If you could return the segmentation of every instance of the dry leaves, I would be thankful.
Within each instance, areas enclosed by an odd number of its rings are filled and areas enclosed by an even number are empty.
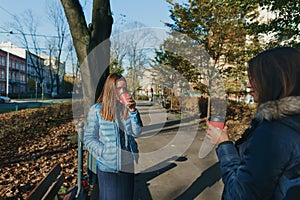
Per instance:
[[[0,115],[1,119],[0,124],[1,129],[0,134],[0,199],[25,199],[27,195],[33,188],[51,169],[57,163],[61,163],[65,177],[65,181],[63,185],[66,189],[76,185],[77,177],[77,142],[73,142],[70,138],[77,137],[76,125],[72,118],[72,103],[64,103],[42,108],[30,109],[7,113]]]
[[[237,140],[243,133],[250,124],[253,117],[255,113],[256,108],[256,104],[247,104],[239,102],[229,101],[227,105],[227,119],[226,124],[228,127],[229,136],[234,140]]]

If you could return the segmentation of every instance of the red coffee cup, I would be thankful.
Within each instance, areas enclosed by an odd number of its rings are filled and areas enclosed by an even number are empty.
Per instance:
[[[225,125],[225,117],[221,116],[213,116],[215,115],[211,116],[210,115],[209,120],[208,118],[210,124],[218,128],[223,129],[224,129]]]
[[[124,92],[121,94],[120,95],[119,97],[121,102],[124,106],[128,107],[129,103],[128,100],[130,98],[130,94],[126,92]]]

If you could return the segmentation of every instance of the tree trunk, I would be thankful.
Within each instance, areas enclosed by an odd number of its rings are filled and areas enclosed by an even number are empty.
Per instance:
[[[93,5],[92,22],[87,28],[87,26],[82,8],[78,0],[61,0],[63,6],[68,20],[73,41],[80,66],[82,80],[82,84],[84,108],[84,116],[87,116],[90,106],[94,104],[102,90],[105,81],[109,73],[110,53],[110,41],[109,39],[111,34],[113,19],[111,13],[109,0],[94,0]],[[91,154],[88,154],[88,160],[92,160],[88,164],[88,172],[94,174],[92,178],[97,180],[96,173],[95,157],[94,159]],[[98,199],[97,183],[94,183],[94,195],[92,195],[91,199]]]
[[[93,63],[95,69],[100,68],[101,73],[99,77],[95,77],[95,81],[97,81],[97,87],[95,92],[94,101],[98,99],[106,79],[109,74],[110,54],[110,49],[111,43],[109,39],[111,34],[113,21],[112,14],[111,16],[110,1],[108,0],[94,0],[93,4],[92,23],[90,26],[91,35],[91,39],[88,48],[88,52],[91,53],[94,62]],[[95,55],[94,50],[96,53]]]
[[[84,107],[84,115],[86,116],[91,105],[94,104],[100,93],[104,82],[109,73],[110,49],[110,43],[109,38],[111,34],[113,19],[111,13],[109,0],[94,0],[93,7],[92,22],[87,28],[87,26],[82,8],[78,0],[61,0],[65,13],[67,17],[73,41],[80,65],[81,75],[83,80],[82,84]]]

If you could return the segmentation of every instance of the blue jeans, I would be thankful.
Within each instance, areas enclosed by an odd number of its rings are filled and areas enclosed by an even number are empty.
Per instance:
[[[102,200],[131,200],[133,199],[134,191],[134,174],[132,173],[119,172],[119,173],[108,172],[100,171],[98,168],[98,175],[97,173],[98,178],[99,188],[99,199]]]

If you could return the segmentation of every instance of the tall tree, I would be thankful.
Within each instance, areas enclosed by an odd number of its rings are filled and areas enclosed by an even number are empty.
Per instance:
[[[240,77],[239,80],[242,80],[245,75],[245,59],[249,52],[246,48],[247,33],[246,20],[249,14],[257,8],[256,4],[249,4],[244,1],[218,0],[199,0],[195,1],[189,0],[188,3],[183,4],[175,3],[171,0],[167,0],[172,7],[170,11],[171,13],[171,19],[175,22],[165,24],[173,30],[188,36],[195,42],[194,46],[200,46],[199,50],[205,50],[208,54],[215,64],[214,68],[224,77],[236,78],[236,76]],[[235,68],[225,68],[223,64],[230,64],[235,66]],[[211,83],[207,81],[208,87],[210,87]],[[209,72],[207,76],[211,76]]]
[[[211,57],[208,59],[204,56],[207,66],[198,63],[203,63],[202,58],[198,56],[201,60],[197,61],[197,57],[189,59],[193,59],[191,63],[193,65],[199,65],[195,67],[200,71],[202,77],[206,77],[207,81],[205,83],[208,87],[211,97],[213,92],[219,97],[219,90],[214,86],[217,79],[213,77],[220,73],[223,77],[228,77],[231,79],[236,79],[236,77],[245,77],[245,66],[244,61],[247,53],[246,48],[246,35],[247,37],[246,21],[247,15],[256,9],[256,5],[248,4],[247,1],[215,0],[197,0],[195,1],[189,0],[187,4],[175,3],[171,0],[166,0],[171,4],[170,16],[174,23],[167,23],[166,25],[172,30],[186,35],[191,39],[187,40],[180,40],[182,44],[189,40],[191,49],[182,50],[185,55],[190,55],[193,49],[197,51],[204,51]],[[223,66],[229,64],[236,67],[227,68]],[[175,43],[179,40],[174,38]],[[196,49],[197,45],[201,48]],[[213,62],[209,62],[210,58]],[[190,70],[194,70],[191,66]],[[237,79],[241,80],[242,78]]]
[[[146,28],[144,24],[134,21],[133,22],[122,24],[119,29],[115,29],[113,34],[112,41],[112,46],[113,56],[112,62],[114,69],[119,69],[121,68],[126,69],[128,64],[127,72],[126,76],[128,84],[128,88],[132,93],[134,97],[135,94],[140,87],[139,78],[141,78],[144,70],[148,65],[149,58],[152,53],[153,56],[153,45],[157,43],[158,39],[153,30]]]
[[[49,7],[48,11],[48,15],[50,20],[54,26],[56,31],[57,37],[53,38],[53,42],[49,43],[51,44],[57,48],[51,48],[56,51],[51,52],[52,56],[55,57],[55,65],[56,66],[51,69],[55,72],[54,76],[56,84],[56,93],[60,95],[60,86],[64,79],[63,77],[65,72],[65,66],[63,63],[61,58],[65,42],[65,39],[68,38],[69,34],[66,19],[64,15],[63,10],[60,5],[56,2],[52,2]]]
[[[75,48],[80,65],[80,69],[83,82],[82,83],[84,106],[84,113],[87,114],[89,108],[95,101],[98,97],[100,93],[105,80],[109,73],[110,53],[110,40],[109,40],[111,33],[113,21],[109,0],[93,0],[92,21],[88,26],[85,19],[84,12],[79,0],[60,0],[64,9],[67,18]]]
[[[268,41],[264,46],[268,48],[280,45],[287,45],[296,47],[300,47],[300,2],[296,0],[281,1],[275,0],[250,0],[251,4],[259,4],[261,10],[268,14],[269,14],[269,18],[263,22],[254,17],[251,18],[251,23],[249,27],[252,31],[253,35],[263,34],[272,35],[272,40]]]
[[[207,87],[202,83],[204,78],[203,73],[204,75],[204,69],[200,74],[200,70],[195,65],[199,65],[204,62],[199,62],[204,55],[200,55],[204,50],[199,49],[199,45],[196,43],[189,37],[184,34],[181,34],[174,31],[170,33],[169,37],[165,40],[163,45],[160,49],[156,51],[156,55],[155,60],[157,64],[154,68],[161,72],[161,79],[164,82],[169,83],[168,78],[169,80],[170,74],[174,74],[173,70],[168,69],[171,67],[178,73],[180,73],[185,79],[187,81],[193,84],[193,88],[201,91],[201,93],[208,93]],[[202,68],[207,67],[202,65]],[[162,68],[166,67],[166,69]]]
[[[51,43],[50,45],[49,43],[49,68],[50,84],[50,93],[53,94],[54,90],[55,76],[54,69],[53,71],[54,65],[55,64],[51,61],[54,59],[52,59],[54,48]]]
[[[171,3],[172,7],[171,12],[171,17],[174,22],[174,24],[167,23],[167,26],[176,31],[186,34],[193,39],[198,42],[199,45],[203,46],[208,53],[216,62],[220,60],[220,56],[224,55],[229,59],[235,58],[235,49],[240,49],[241,44],[244,46],[246,34],[245,29],[244,29],[246,13],[249,12],[249,8],[244,5],[242,1],[218,0],[210,1],[212,0],[198,0],[196,1],[189,1],[189,4],[185,4]]]
[[[34,78],[37,84],[37,90],[40,90],[42,84],[44,80],[44,66],[43,59],[37,56],[42,52],[40,45],[40,41],[38,37],[37,31],[38,25],[38,21],[34,16],[32,12],[32,10],[27,10],[20,16],[14,16],[14,21],[11,25],[15,32],[19,34],[18,36],[27,51],[28,60],[35,73],[33,78]]]

